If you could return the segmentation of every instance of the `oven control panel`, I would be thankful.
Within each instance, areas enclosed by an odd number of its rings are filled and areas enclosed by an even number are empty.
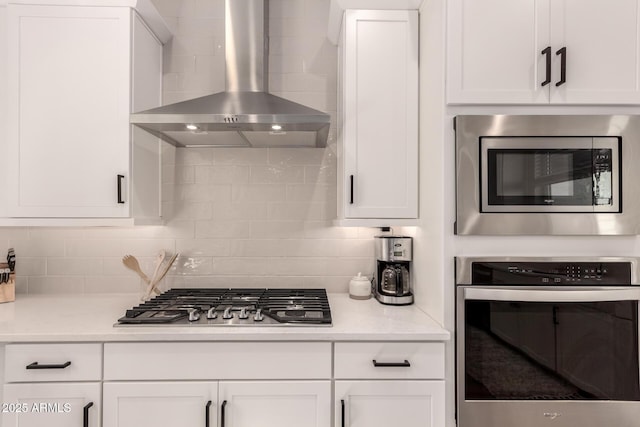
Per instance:
[[[628,262],[487,262],[474,262],[472,266],[472,284],[507,285],[570,285],[574,286],[593,285],[631,285],[631,274],[632,264]]]

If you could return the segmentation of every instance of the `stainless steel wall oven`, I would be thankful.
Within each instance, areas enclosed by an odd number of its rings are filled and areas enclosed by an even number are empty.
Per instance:
[[[638,234],[640,230],[640,192],[633,191],[636,182],[640,182],[640,170],[636,166],[640,161],[640,116],[459,116],[455,118],[457,155],[456,162],[457,207],[456,230],[457,234],[520,234],[524,235],[547,234]],[[625,182],[631,190],[622,194]]]
[[[555,427],[636,427],[640,421],[640,368],[638,310],[640,291],[638,284],[638,260],[629,258],[483,258],[456,258],[456,382],[458,427],[538,427],[549,423]]]

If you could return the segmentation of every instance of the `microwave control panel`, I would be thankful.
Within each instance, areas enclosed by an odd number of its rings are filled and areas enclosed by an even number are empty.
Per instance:
[[[495,285],[571,285],[575,286],[588,285],[631,285],[631,272],[632,264],[628,262],[500,262],[474,262],[472,268],[472,284]]]

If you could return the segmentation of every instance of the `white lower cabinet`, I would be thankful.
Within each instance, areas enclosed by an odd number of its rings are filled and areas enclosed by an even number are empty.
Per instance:
[[[219,427],[285,427],[289,426],[302,427],[331,427],[330,405],[331,399],[331,381],[299,381],[287,382],[275,381],[253,382],[220,382],[219,392],[220,408]]]
[[[335,427],[387,427],[391,426],[414,427],[437,427],[444,426],[444,398],[445,388],[444,381],[335,381]]]
[[[2,425],[6,427],[99,427],[101,423],[101,382],[93,383],[32,383],[8,384],[4,386],[4,393]]]
[[[166,382],[105,382],[104,387],[104,416],[103,427],[137,427],[145,425],[157,427],[193,426],[226,427],[280,427],[285,426],[308,427],[331,427],[331,419],[329,411],[331,396],[331,381],[294,381],[290,382],[274,381],[253,382],[249,381],[229,382]]]
[[[10,344],[4,348],[4,374],[2,427],[164,427],[187,426],[223,427],[444,427],[444,344],[437,342],[215,342],[153,342]]]
[[[190,426],[205,426],[214,427],[218,426],[217,420],[218,394],[218,382],[133,382],[129,383],[119,382],[106,382],[104,386],[104,414],[103,427],[140,427],[144,426],[163,427]]]

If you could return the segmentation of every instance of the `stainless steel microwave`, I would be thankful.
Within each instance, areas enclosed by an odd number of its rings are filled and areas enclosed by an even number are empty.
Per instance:
[[[456,234],[513,235],[591,235],[640,234],[640,193],[637,189],[640,179],[640,116],[551,116],[496,115],[492,116],[459,116],[455,118],[456,142]]]

